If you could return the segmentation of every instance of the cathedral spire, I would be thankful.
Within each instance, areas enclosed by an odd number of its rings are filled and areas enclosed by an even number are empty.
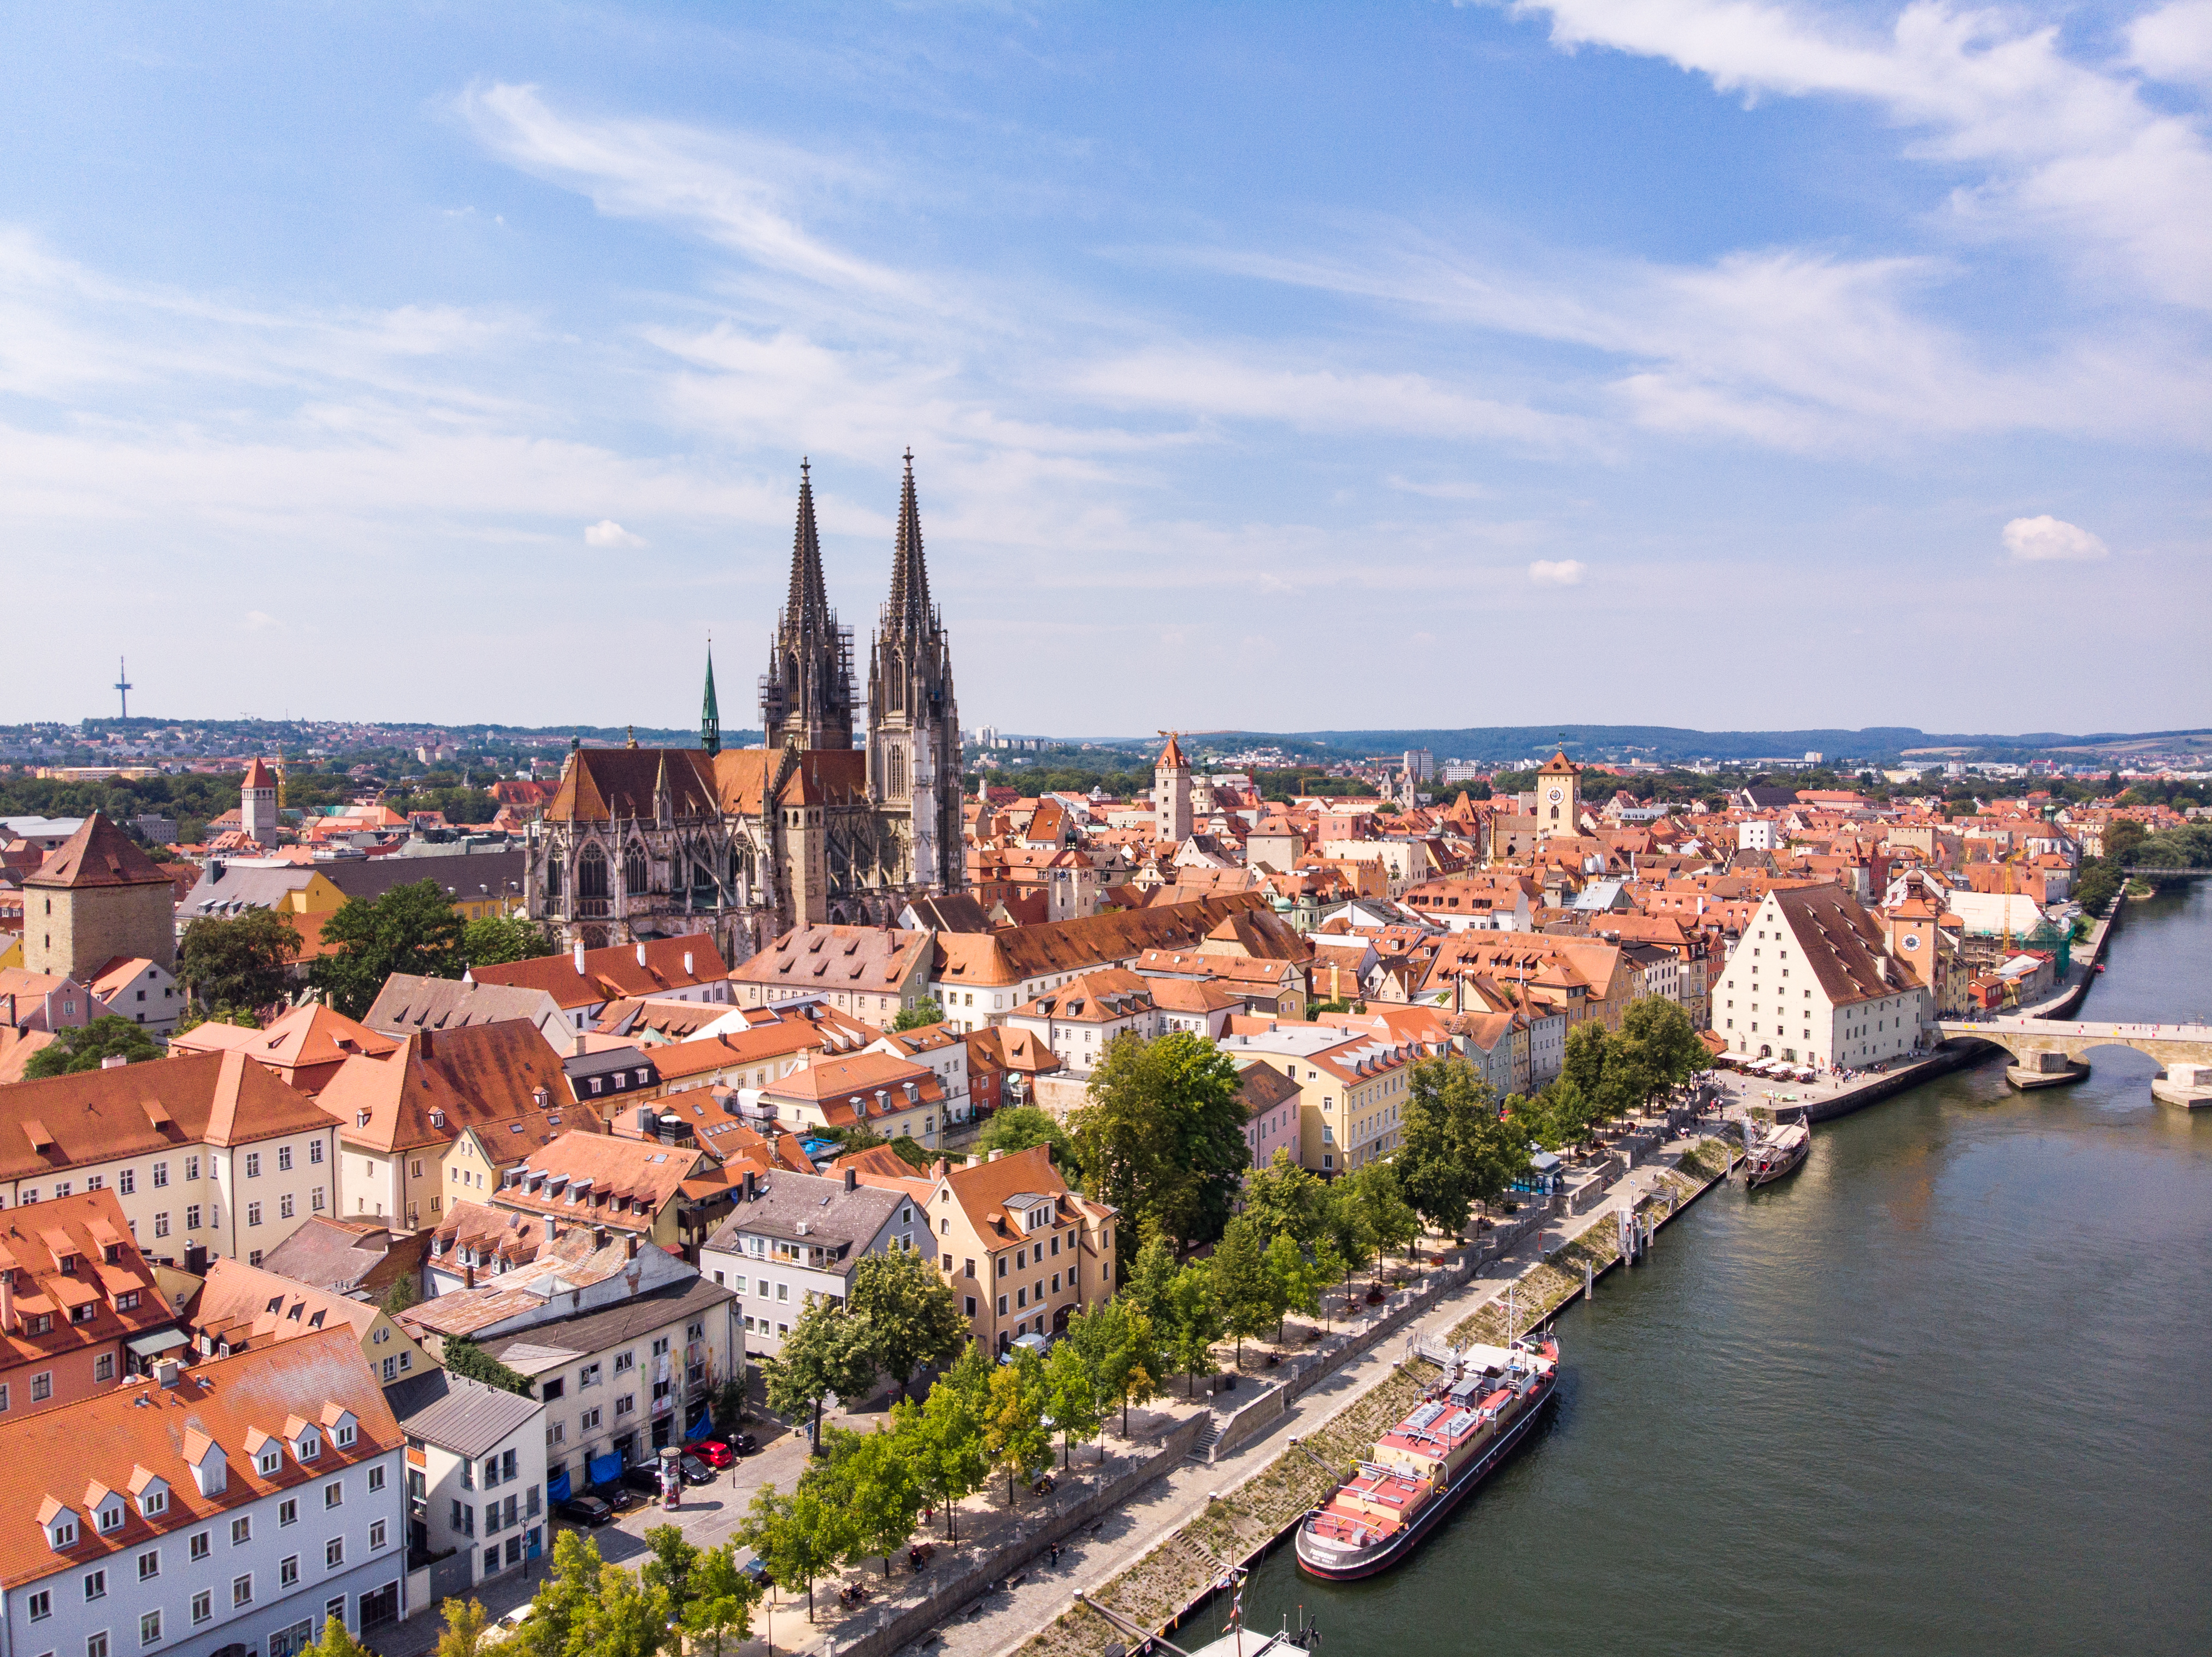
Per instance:
[[[930,631],[932,621],[929,591],[913,469],[913,452],[909,447],[904,456],[905,465],[890,588],[885,614],[886,628],[916,635]]]
[[[765,740],[770,747],[793,745],[804,750],[852,747],[854,695],[849,633],[840,626],[827,600],[808,462],[803,461],[789,588],[761,691]]]
[[[709,635],[708,646],[701,730],[701,746],[709,756],[718,754],[720,746],[719,712]]]

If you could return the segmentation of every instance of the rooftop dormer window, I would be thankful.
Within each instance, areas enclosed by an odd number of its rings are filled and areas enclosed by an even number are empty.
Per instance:
[[[45,1524],[50,1547],[58,1551],[66,1550],[75,1545],[77,1539],[77,1526],[75,1514],[64,1508]]]

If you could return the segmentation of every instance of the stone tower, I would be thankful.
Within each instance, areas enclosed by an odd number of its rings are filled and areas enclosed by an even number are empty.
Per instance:
[[[905,808],[908,825],[912,882],[937,890],[951,891],[961,885],[963,872],[960,728],[949,650],[940,612],[931,600],[910,451],[907,451],[890,583],[871,653],[867,739],[871,792],[890,809]]]
[[[47,857],[38,871],[24,880],[24,966],[32,972],[69,977],[88,983],[115,959],[144,958],[170,970],[175,961],[175,892],[171,882],[118,825],[95,811],[72,837]]]
[[[1579,767],[1566,758],[1562,749],[1539,770],[1536,793],[1536,810],[1539,838],[1580,834]]]
[[[276,778],[264,761],[257,756],[250,764],[241,785],[240,821],[243,834],[259,846],[272,847],[277,844],[278,813],[278,789]]]
[[[808,466],[804,460],[789,587],[767,671],[761,681],[761,705],[767,746],[793,746],[802,750],[849,749],[854,746],[854,692],[850,631],[841,627],[827,601]]]
[[[1160,840],[1181,843],[1193,833],[1194,821],[1190,771],[1181,750],[1177,735],[1171,734],[1156,762],[1153,798],[1156,817],[1156,837]]]

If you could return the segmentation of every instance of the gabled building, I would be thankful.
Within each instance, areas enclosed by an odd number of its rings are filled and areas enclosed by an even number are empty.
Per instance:
[[[211,1262],[204,1283],[186,1308],[186,1321],[200,1357],[222,1356],[311,1337],[334,1328],[349,1330],[359,1346],[362,1360],[381,1385],[390,1386],[428,1367],[428,1361],[414,1339],[377,1305],[293,1282],[269,1270],[225,1258]]]
[[[165,1362],[156,1378],[64,1406],[27,1422],[0,1420],[0,1502],[20,1516],[0,1534],[0,1612],[10,1652],[86,1654],[161,1651],[294,1657],[318,1638],[330,1616],[372,1641],[404,1614],[404,1436],[349,1331],[336,1331],[183,1369]]]
[[[1917,975],[1889,954],[1889,940],[1868,911],[1838,886],[1807,886],[1771,891],[1763,899],[1738,947],[1724,966],[1714,996],[1716,1030],[1732,1051],[1824,1068],[1860,1068],[1911,1053],[1921,1045],[1935,1018],[1934,997]]]
[[[0,1421],[40,1412],[107,1391],[185,1343],[150,1267],[138,1250],[113,1193],[102,1190],[81,1193],[0,1218]]]
[[[174,967],[176,957],[175,896],[170,877],[159,869],[123,829],[97,810],[24,881],[24,966],[28,971],[88,982],[112,960],[143,959],[167,971]]]
[[[562,1045],[577,1027],[574,1014],[542,986],[505,985],[395,973],[387,978],[363,1020],[369,1029],[396,1039],[425,1029],[441,1033],[471,1025],[525,1020],[537,1026],[550,1042]]]
[[[854,1171],[836,1179],[781,1172],[750,1176],[739,1183],[736,1203],[702,1250],[701,1270],[738,1296],[736,1309],[749,1356],[775,1356],[800,1312],[817,1299],[846,1300],[853,1271],[861,1257],[900,1247],[930,1246],[921,1205],[908,1193],[860,1184]]]
[[[889,1138],[911,1137],[924,1147],[935,1147],[943,1127],[946,1106],[939,1079],[929,1067],[886,1053],[872,1051],[842,1058],[819,1058],[759,1090],[759,1103],[778,1125],[802,1133],[810,1128],[864,1129]]]
[[[439,1584],[450,1593],[516,1569],[547,1551],[546,1447],[543,1403],[433,1366],[385,1394],[406,1440],[409,1547],[417,1556],[464,1560],[466,1567]]]
[[[398,1043],[321,1003],[314,1002],[294,1008],[260,1030],[216,1021],[204,1022],[170,1040],[172,1055],[233,1051],[241,1053],[301,1093],[319,1093],[349,1058],[360,1055],[380,1058],[395,1052]]]
[[[651,1139],[633,1139],[598,1132],[570,1131],[504,1172],[502,1183],[484,1200],[489,1206],[521,1215],[528,1221],[635,1239],[640,1244],[679,1253],[699,1240],[684,1224],[683,1185],[713,1163],[703,1150],[678,1148]]]
[[[266,1253],[263,1264],[266,1271],[307,1287],[370,1302],[380,1302],[402,1282],[411,1282],[417,1299],[422,1292],[422,1272],[430,1234],[395,1231],[386,1222],[319,1215],[307,1220],[283,1243]]]
[[[568,1026],[576,1033],[591,1029],[612,1001],[646,996],[725,1005],[732,1002],[727,966],[711,938],[702,932],[639,941],[632,944],[590,949],[579,941],[568,954],[541,957],[471,969],[461,983],[544,993],[560,1010]]]
[[[936,1177],[927,1214],[941,1274],[958,1295],[975,1340],[988,1352],[1002,1355],[1021,1334],[1062,1334],[1071,1317],[1109,1298],[1114,1289],[1118,1210],[1071,1191],[1051,1163],[1048,1148],[1039,1146],[943,1169]]]

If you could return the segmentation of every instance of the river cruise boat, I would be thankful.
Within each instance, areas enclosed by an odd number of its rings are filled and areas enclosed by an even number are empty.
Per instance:
[[[1344,1581],[1374,1575],[1404,1559],[1504,1460],[1532,1429],[1558,1388],[1559,1351],[1555,1336],[1532,1331],[1504,1347],[1477,1343],[1453,1353],[1445,1375],[1401,1421],[1383,1435],[1326,1504],[1310,1512],[1298,1526],[1295,1545],[1298,1564],[1310,1576]]]
[[[1783,1178],[1796,1171],[1807,1159],[1812,1138],[1808,1122],[1802,1113],[1798,1121],[1784,1124],[1778,1123],[1753,1137],[1746,1151],[1744,1167],[1747,1191]]]

